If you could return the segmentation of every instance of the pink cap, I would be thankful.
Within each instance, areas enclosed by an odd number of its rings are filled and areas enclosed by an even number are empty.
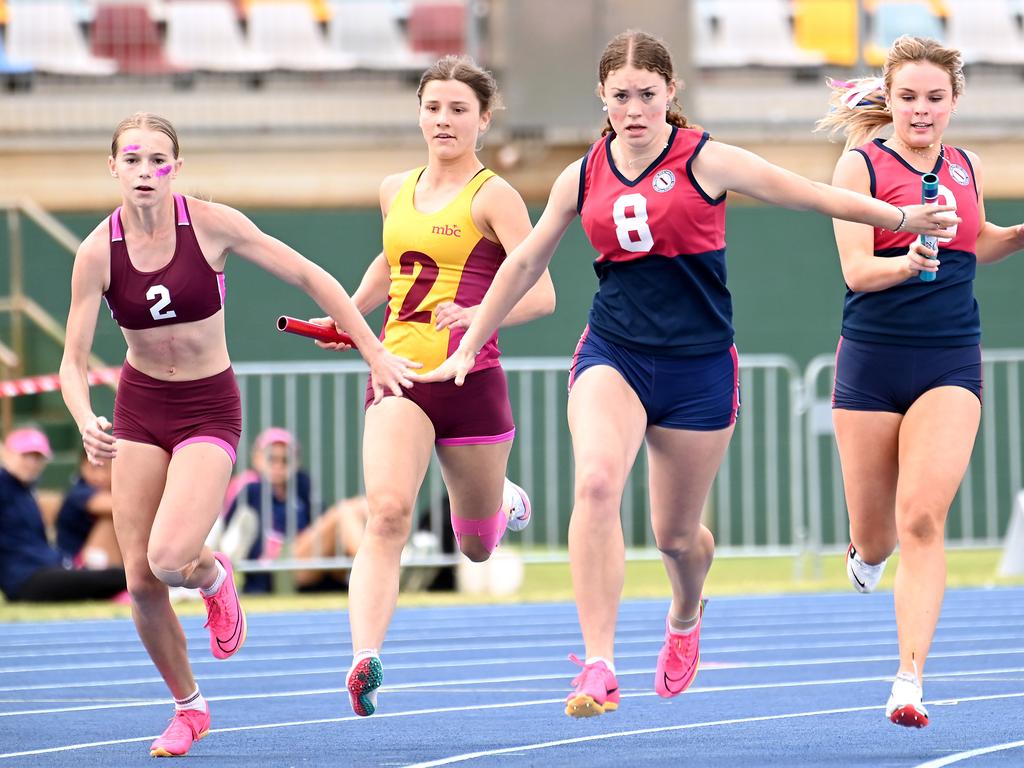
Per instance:
[[[36,428],[23,428],[10,432],[5,441],[5,449],[13,453],[39,453],[49,459],[53,454],[48,440],[44,432]]]
[[[295,441],[293,436],[288,430],[278,427],[269,427],[259,434],[255,441],[255,446],[256,450],[262,450],[271,445],[276,443],[280,443],[289,446],[294,445]]]

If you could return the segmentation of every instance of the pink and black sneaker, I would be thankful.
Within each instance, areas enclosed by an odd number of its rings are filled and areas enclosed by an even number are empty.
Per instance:
[[[587,665],[574,654],[570,654],[569,659],[583,669],[573,680],[574,692],[568,696],[564,713],[575,718],[590,717],[617,710],[620,702],[619,688],[614,674],[602,660]]]
[[[223,553],[215,552],[214,556],[226,570],[226,578],[217,593],[210,597],[203,596],[208,616],[208,620],[205,625],[210,631],[210,644],[213,657],[220,659],[226,659],[235,654],[244,644],[247,633],[247,625],[245,613],[241,605],[234,582],[230,559]]]
[[[671,629],[670,620],[666,617],[665,641],[659,653],[655,673],[655,689],[659,696],[666,698],[678,696],[688,689],[696,677],[700,660],[699,646],[702,618],[706,601],[701,599],[696,627],[684,635]]]
[[[167,729],[150,745],[150,753],[152,757],[176,757],[186,755],[194,743],[208,734],[211,722],[208,704],[204,711],[192,710],[176,710]]]

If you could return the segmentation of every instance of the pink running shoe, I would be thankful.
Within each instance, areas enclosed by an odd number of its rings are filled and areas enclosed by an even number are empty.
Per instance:
[[[379,656],[373,655],[368,655],[354,662],[346,677],[345,684],[350,696],[350,700],[353,711],[356,715],[363,717],[372,715],[376,710],[377,692],[382,683],[383,677],[383,668]]]
[[[699,665],[699,641],[702,618],[706,601],[701,599],[697,624],[693,631],[688,634],[682,635],[670,631],[670,622],[666,616],[666,626],[665,641],[658,655],[655,677],[655,689],[659,696],[666,698],[678,696],[688,689],[696,677]]]
[[[150,753],[152,757],[176,757],[186,755],[194,743],[208,734],[210,727],[210,716],[208,703],[204,711],[190,710],[177,710],[165,732],[150,745]]]
[[[233,577],[233,571],[230,560],[225,554],[215,551],[214,556],[226,570],[227,575],[221,587],[213,597],[203,597],[207,610],[208,620],[204,626],[210,629],[210,644],[213,657],[220,659],[226,659],[235,654],[244,644],[247,633],[247,625],[244,611],[239,600]]]
[[[565,711],[567,715],[576,718],[590,717],[617,710],[620,702],[620,691],[615,676],[603,661],[600,661],[587,665],[574,654],[570,654],[569,659],[583,669],[573,680],[574,692],[567,697]]]

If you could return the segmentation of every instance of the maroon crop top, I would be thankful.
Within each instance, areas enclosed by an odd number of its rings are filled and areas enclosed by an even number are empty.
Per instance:
[[[175,251],[169,263],[161,269],[151,272],[140,271],[131,262],[125,242],[119,207],[110,215],[110,284],[104,296],[113,317],[122,328],[137,330],[172,324],[198,321],[210,317],[224,306],[225,292],[224,273],[214,270],[203,255],[190,220],[184,196],[174,194],[177,221]]]

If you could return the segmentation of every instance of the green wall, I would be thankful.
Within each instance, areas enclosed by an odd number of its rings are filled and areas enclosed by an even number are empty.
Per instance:
[[[833,351],[840,324],[844,289],[829,220],[821,216],[761,206],[732,205],[728,214],[729,285],[734,297],[737,345],[741,353],[786,353],[802,364],[818,353]],[[303,317],[320,314],[314,304],[300,291],[282,283],[237,257],[229,259],[227,271],[229,344],[234,360],[302,359],[317,355],[315,348],[299,339],[278,334],[273,327],[276,316],[285,313]],[[334,273],[352,291],[367,264],[380,248],[380,219],[378,211],[249,211],[259,227],[287,242]],[[593,255],[578,224],[574,222],[552,261],[552,273],[559,298],[555,315],[503,332],[503,349],[508,355],[570,355],[583,325],[597,283],[591,267]],[[982,308],[985,346],[992,348],[1023,345],[1017,286],[1024,284],[1024,257],[981,268],[975,289]],[[26,281],[29,292],[59,319],[65,318],[72,261],[28,222],[25,226]],[[123,357],[123,340],[113,322],[104,315],[98,324],[95,351],[113,362]],[[989,201],[989,219],[1007,224],[1021,220],[1024,201]],[[102,213],[59,216],[74,231],[83,236],[94,227]],[[6,220],[0,219],[0,264],[7,264]],[[0,267],[0,293],[7,293],[7,270]],[[51,350],[39,363],[49,369],[56,358]],[[371,316],[371,326],[380,327],[381,312]]]
[[[733,294],[739,353],[779,353],[791,356],[801,368],[815,355],[832,353],[839,332],[844,288],[828,218],[761,206],[733,205],[728,212],[729,284]],[[273,322],[280,313],[306,317],[320,314],[314,304],[303,294],[235,256],[227,267],[229,348],[235,361],[252,361],[314,359],[322,353],[306,340],[277,333]],[[312,211],[249,211],[257,224],[332,271],[352,291],[366,266],[380,248],[380,215],[374,210]],[[559,306],[552,316],[503,332],[503,350],[509,356],[570,356],[583,326],[597,282],[591,266],[593,255],[577,222],[572,225],[554,258],[552,268]],[[1020,318],[1019,286],[1024,285],[1024,257],[1019,256],[981,270],[975,287],[981,307],[986,348],[1024,347],[1024,330]],[[63,323],[68,302],[72,260],[29,222],[24,222],[27,291]],[[18,415],[51,424],[67,418],[58,394],[16,400]],[[123,359],[125,345],[118,329],[103,308],[97,329],[95,352],[112,364]],[[36,331],[29,335],[31,373],[56,371],[61,351]],[[989,201],[989,219],[1007,224],[1022,219],[1023,201]],[[7,220],[0,216],[0,295],[8,292]],[[103,213],[60,215],[73,231],[85,237]],[[77,448],[77,433],[47,428],[69,455]],[[107,388],[94,389],[96,412],[112,412],[112,394]],[[561,483],[568,483],[568,444],[560,447]],[[61,486],[68,469],[55,467],[50,475]],[[7,338],[8,317],[0,315],[0,338]],[[382,313],[379,309],[370,319],[371,326],[379,329]],[[358,450],[358,436],[353,434],[347,450]],[[350,465],[350,483],[359,481]],[[637,527],[646,524],[638,511]]]

